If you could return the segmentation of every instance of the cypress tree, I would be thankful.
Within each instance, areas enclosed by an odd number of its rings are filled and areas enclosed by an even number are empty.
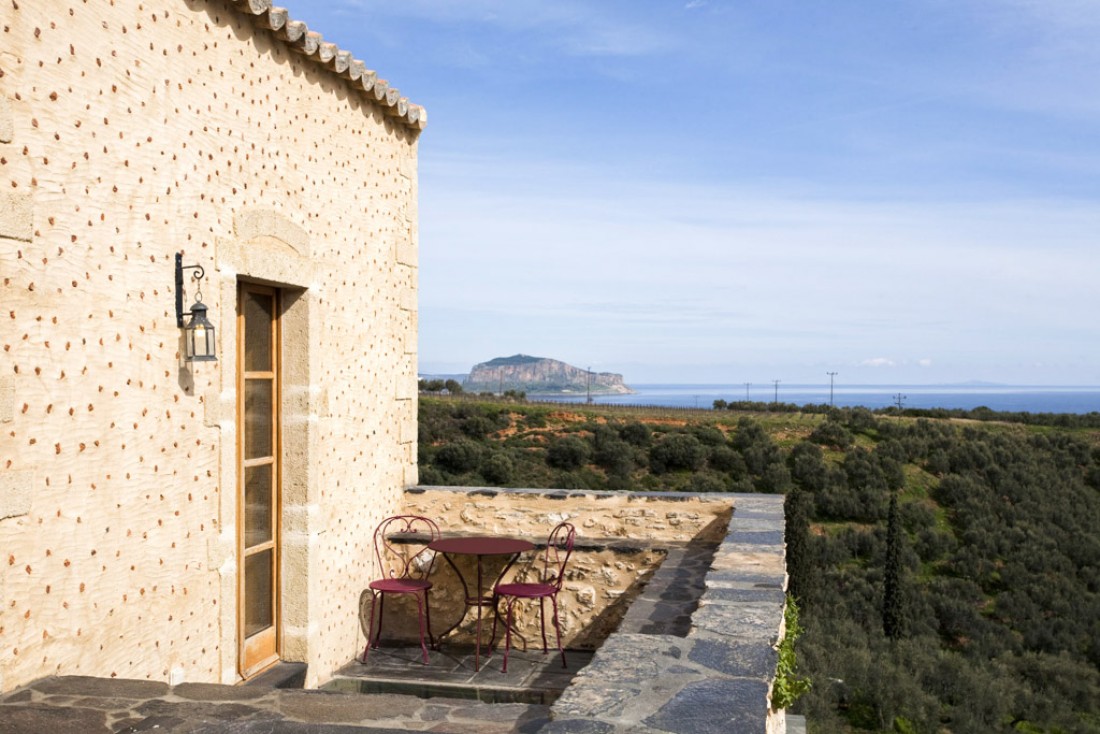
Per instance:
[[[795,598],[804,602],[812,591],[812,585],[815,577],[813,572],[810,551],[808,504],[809,498],[805,492],[797,488],[793,488],[786,494],[784,502],[785,520],[786,563],[789,578],[788,591]]]
[[[884,635],[891,640],[900,639],[904,634],[904,614],[901,587],[902,568],[901,563],[901,555],[902,531],[898,516],[897,495],[892,493],[889,510],[886,543],[886,552],[884,574],[884,598],[882,614]]]

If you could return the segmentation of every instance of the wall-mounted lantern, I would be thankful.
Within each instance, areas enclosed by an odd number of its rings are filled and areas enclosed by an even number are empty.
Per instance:
[[[185,329],[185,360],[189,362],[198,361],[216,361],[215,346],[215,328],[206,317],[207,308],[201,301],[201,287],[196,287],[196,300],[189,311],[183,312],[183,270],[194,269],[198,271],[193,277],[198,282],[206,275],[201,265],[182,266],[182,252],[175,254],[176,311],[178,328]],[[191,316],[190,320],[185,326],[184,315]]]

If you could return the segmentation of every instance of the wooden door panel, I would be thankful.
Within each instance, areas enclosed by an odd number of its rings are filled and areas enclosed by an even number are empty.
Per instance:
[[[249,284],[239,286],[238,331],[238,416],[239,436],[238,459],[238,607],[239,669],[246,679],[279,659],[279,541],[280,447],[278,290]]]

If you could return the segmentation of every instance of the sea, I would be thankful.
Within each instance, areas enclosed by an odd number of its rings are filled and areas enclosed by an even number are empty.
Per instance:
[[[592,395],[593,404],[605,404],[711,409],[716,399],[727,401],[777,402],[798,405],[834,405],[838,407],[866,407],[872,409],[891,407],[965,409],[984,407],[1000,412],[1056,413],[1082,414],[1100,412],[1100,386],[1023,386],[1001,385],[835,385],[830,393],[830,385],[811,385],[762,383],[758,385],[732,384],[630,384],[635,393],[622,395]],[[528,394],[528,399],[570,403],[584,403],[588,399],[584,393],[569,395],[548,395]]]

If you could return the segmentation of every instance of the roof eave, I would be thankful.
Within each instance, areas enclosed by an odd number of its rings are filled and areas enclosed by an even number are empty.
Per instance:
[[[374,71],[367,69],[365,63],[353,57],[351,52],[341,49],[334,43],[325,42],[320,34],[309,30],[304,22],[291,19],[287,9],[273,6],[271,0],[230,0],[231,6],[248,18],[255,27],[269,31],[292,50],[312,61],[330,73],[349,81],[351,88],[377,106],[387,115],[394,118],[397,123],[418,132],[427,125],[427,113],[422,106],[412,103]]]

